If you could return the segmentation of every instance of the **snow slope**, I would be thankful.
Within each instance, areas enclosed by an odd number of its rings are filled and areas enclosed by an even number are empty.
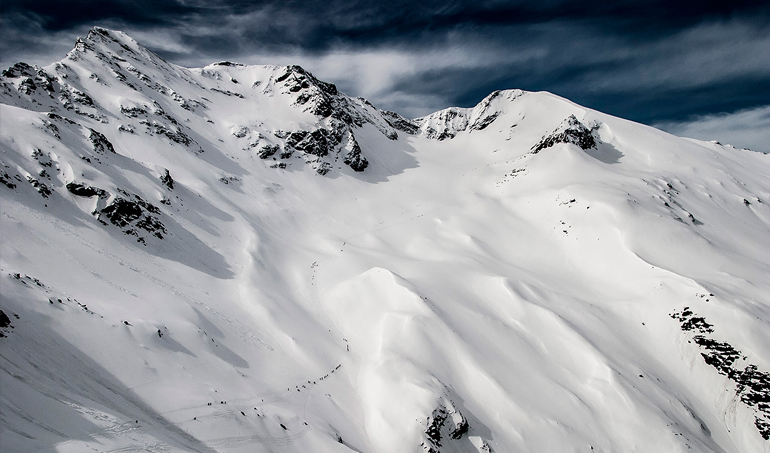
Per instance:
[[[3,451],[392,452],[769,452],[770,444],[770,155],[687,139],[587,109],[548,93],[495,91],[473,109],[449,109],[412,121],[345,95],[296,66],[245,66],[224,62],[192,70],[168,63],[120,32],[96,28],[63,60],[45,68],[16,65],[0,77],[1,246],[0,253],[0,445]]]

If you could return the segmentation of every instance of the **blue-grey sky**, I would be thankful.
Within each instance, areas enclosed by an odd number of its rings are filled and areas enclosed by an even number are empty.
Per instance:
[[[749,0],[684,2],[657,0],[604,2],[476,0],[472,1],[330,0],[296,1],[196,0],[4,0],[0,14],[0,63],[4,68],[18,61],[44,65],[61,59],[78,38],[95,25],[122,30],[170,61],[187,66],[202,66],[214,61],[229,60],[250,64],[301,64],[322,79],[333,82],[350,95],[366,97],[376,105],[414,118],[448,106],[472,106],[492,90],[514,88],[551,91],[588,107],[697,138],[718,140],[770,153],[770,2]]]

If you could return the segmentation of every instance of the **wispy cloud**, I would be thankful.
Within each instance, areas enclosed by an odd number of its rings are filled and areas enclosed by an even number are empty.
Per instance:
[[[123,30],[167,59],[185,66],[199,66],[225,59],[251,64],[300,64],[352,95],[365,97],[377,105],[413,117],[452,105],[471,106],[494,89],[516,88],[550,91],[599,110],[642,122],[683,121],[689,117],[770,105],[770,4],[756,0],[737,0],[729,4],[710,1],[695,5],[659,0],[625,1],[587,5],[568,1],[427,0],[417,3],[398,0],[251,1],[233,0],[107,0],[80,14],[82,0],[7,0],[0,18],[4,39],[0,40],[0,63],[5,67],[19,60],[44,64],[60,59],[93,24]]]
[[[770,153],[770,105],[757,108],[742,110],[736,112],[701,116],[686,121],[676,122],[663,122],[654,126],[676,135],[704,140],[715,140],[722,143],[766,153]]]

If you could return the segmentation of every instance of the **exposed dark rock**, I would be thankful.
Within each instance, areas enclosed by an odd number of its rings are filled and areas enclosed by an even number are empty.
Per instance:
[[[58,140],[61,140],[61,138],[59,130],[57,126],[53,123],[49,121],[45,120],[43,122],[43,126],[44,130],[48,132],[52,135]]]
[[[541,141],[532,147],[532,154],[536,154],[543,149],[551,147],[558,143],[563,143],[574,144],[584,150],[598,147],[591,130],[581,123],[573,114],[566,118],[559,127],[551,134],[542,138]]]
[[[189,147],[195,141],[178,128],[174,130],[157,121],[150,122],[146,120],[143,120],[139,122],[146,126],[150,132],[156,135],[163,135],[174,142]],[[203,152],[203,150],[199,148],[199,152]]]
[[[296,143],[297,144],[303,140],[309,134],[307,133],[309,132],[300,130],[300,131],[290,133],[287,138],[287,142],[286,142],[289,146],[296,147]]]
[[[348,124],[355,123],[349,113],[343,108],[336,85],[318,80],[310,73],[299,66],[293,65],[286,67],[285,72],[275,79],[276,83],[281,83],[287,89],[289,94],[297,94],[294,104],[305,106],[305,110],[322,118],[334,117]]]
[[[324,175],[328,174],[331,170],[332,169],[332,165],[328,162],[323,162],[322,160],[316,169],[316,172],[320,175]]]
[[[227,185],[241,181],[238,177],[234,176],[224,176],[219,178],[219,181]]]
[[[468,119],[464,109],[453,107],[434,113],[427,117],[420,118],[414,121],[418,126],[425,126],[424,131],[426,138],[439,140],[452,139],[460,132],[466,130],[468,126]]]
[[[460,414],[461,418],[460,422],[456,423],[455,427],[450,430],[449,434],[452,439],[459,439],[468,432],[469,426],[468,422],[466,418]]]
[[[22,80],[19,86],[19,91],[26,95],[30,95],[36,91],[37,87],[35,84],[33,79],[29,77],[22,79]]]
[[[121,113],[125,116],[135,118],[139,116],[144,116],[148,114],[147,110],[140,107],[129,107],[127,108],[121,105],[120,108]]]
[[[431,415],[428,419],[428,425],[425,431],[426,441],[422,445],[425,453],[440,453],[442,445],[442,432],[450,438],[455,440],[459,439],[469,431],[469,425],[466,418],[458,411],[453,407],[453,403],[449,401],[443,403],[433,411]]]
[[[244,96],[239,93],[221,89],[215,88],[211,88],[211,91],[217,92],[228,96],[232,96],[244,99]]]
[[[232,135],[237,138],[242,138],[246,136],[249,132],[250,131],[248,127],[242,126],[232,132]]]
[[[160,182],[162,182],[165,186],[169,188],[169,190],[174,190],[174,178],[171,177],[171,173],[169,173],[168,169],[165,169],[165,170],[161,176],[160,174]]]
[[[144,239],[139,236],[135,228],[139,228],[148,232],[159,239],[163,239],[163,235],[168,233],[163,223],[154,215],[159,215],[161,212],[159,208],[145,201],[138,196],[134,194],[135,201],[128,200],[117,196],[110,204],[101,210],[93,212],[99,221],[106,225],[106,222],[100,219],[104,215],[112,224],[122,229],[125,233],[139,237],[140,242],[144,242]]]
[[[0,328],[6,328],[10,326],[11,326],[11,321],[9,317],[2,311],[4,310],[0,310]]]
[[[431,453],[439,453],[438,449],[441,445],[441,430],[448,416],[446,409],[442,406],[433,411],[428,426],[425,431],[428,440],[432,443],[435,450],[432,448],[428,450]]]
[[[753,364],[747,364],[741,369],[740,364],[745,362],[747,358],[738,350],[728,343],[715,340],[705,335],[714,332],[713,325],[706,322],[704,318],[695,316],[696,315],[686,306],[681,312],[671,314],[671,317],[679,321],[683,331],[693,331],[698,333],[692,339],[703,351],[701,355],[706,363],[714,368],[721,374],[726,376],[736,384],[736,393],[742,402],[748,406],[754,408],[755,425],[762,437],[766,440],[770,440],[770,373],[759,371],[757,366]]]
[[[66,185],[67,190],[73,194],[78,196],[85,197],[89,197],[98,196],[101,198],[108,196],[107,192],[102,189],[86,185],[88,184],[71,182]]]
[[[354,138],[350,137],[353,142],[352,148],[349,152],[344,155],[343,161],[346,165],[350,166],[354,171],[359,172],[363,172],[367,168],[368,164],[368,160],[362,155],[360,147]]]
[[[50,112],[45,115],[49,118],[53,120],[66,122],[67,123],[71,125],[75,125],[78,123],[74,121],[67,118],[65,118],[55,113],[51,112]]]
[[[22,62],[18,62],[9,68],[2,71],[2,77],[14,78],[23,77],[21,76],[33,77],[35,74],[35,68],[26,63]]]
[[[42,288],[46,288],[46,285],[42,283],[39,279],[26,275],[26,274],[22,276],[20,273],[12,273],[8,275],[26,285],[28,281],[29,282],[37,286]]]
[[[83,106],[91,107],[95,107],[95,101],[87,94],[77,89],[71,88],[72,101]]]
[[[672,318],[679,320],[681,324],[681,329],[684,331],[694,331],[703,334],[714,332],[713,325],[708,323],[703,317],[696,317],[689,307],[685,307],[682,312],[671,314]]]
[[[16,188],[16,184],[12,181],[12,177],[5,172],[1,172],[3,173],[0,173],[0,183],[1,183],[10,189],[14,189]]]
[[[266,159],[273,156],[273,155],[281,149],[278,145],[265,145],[259,150],[258,155],[258,157],[262,159]]]
[[[45,198],[47,198],[53,193],[53,189],[50,188],[45,184],[34,178],[28,175],[27,177],[28,182],[37,190],[39,194]]]
[[[491,124],[496,120],[500,113],[499,111],[482,118],[480,118],[472,124],[469,128],[471,131],[478,130],[483,130]]]
[[[415,135],[419,129],[418,125],[411,121],[394,112],[382,110],[380,110],[380,113],[387,123],[393,128],[406,133],[410,135]]]
[[[107,152],[114,154],[116,153],[110,141],[104,135],[99,132],[89,128],[90,132],[89,139],[93,146],[94,151],[99,154],[104,154]]]
[[[328,155],[333,148],[341,141],[341,134],[337,131],[331,131],[324,129],[317,129],[311,132],[303,131],[298,131],[289,135],[286,143],[295,149],[321,157]]]

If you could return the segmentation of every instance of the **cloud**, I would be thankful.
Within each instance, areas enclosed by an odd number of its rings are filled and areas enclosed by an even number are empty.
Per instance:
[[[729,144],[741,148],[747,148],[758,152],[770,153],[770,105],[755,108],[742,110],[735,112],[700,116],[687,121],[675,122],[664,122],[653,125],[656,127],[676,135],[710,141],[715,140],[723,144]]]
[[[54,32],[45,30],[42,26],[39,18],[26,15],[8,13],[0,16],[0,30],[2,30],[2,39],[0,39],[0,63],[4,69],[17,62],[24,61],[31,64],[46,65],[61,59],[74,47],[75,39],[79,34],[84,36],[90,27],[82,27],[76,30],[70,30]]]
[[[422,2],[363,0],[285,1],[273,0],[105,0],[99,8],[89,7],[87,0],[7,0],[0,18],[4,39],[0,41],[0,64],[6,67],[20,60],[44,65],[60,59],[93,24],[122,30],[170,61],[193,68],[224,59],[250,64],[299,64],[353,96],[364,96],[378,106],[413,117],[453,105],[469,107],[495,89],[515,88],[550,91],[592,108],[641,122],[682,121],[689,117],[770,104],[770,4],[761,1],[705,2],[693,5],[683,2],[655,0],[607,2],[588,5],[569,1],[427,0]]]

